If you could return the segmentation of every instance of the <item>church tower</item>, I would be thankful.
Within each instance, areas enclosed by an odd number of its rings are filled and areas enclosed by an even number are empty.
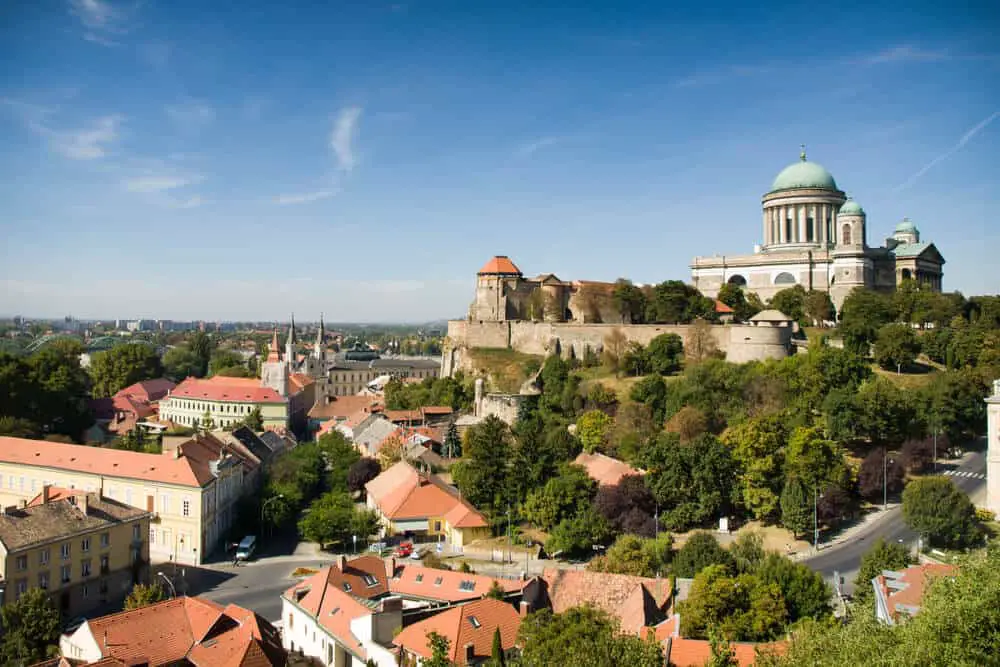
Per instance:
[[[288,374],[286,364],[280,357],[277,331],[277,327],[275,327],[272,338],[267,359],[261,366],[261,386],[273,389],[281,396],[287,396],[288,390]]]
[[[1000,379],[993,381],[992,390],[992,395],[986,398],[988,426],[987,457],[987,489],[986,508],[1000,516]]]
[[[297,365],[297,358],[295,350],[296,338],[294,319],[294,314],[292,314],[288,335],[285,348],[285,358],[284,360],[289,372],[293,372]]]
[[[323,317],[321,313],[316,341],[313,351],[313,357],[321,363],[325,361],[325,352],[324,343],[325,335]]]

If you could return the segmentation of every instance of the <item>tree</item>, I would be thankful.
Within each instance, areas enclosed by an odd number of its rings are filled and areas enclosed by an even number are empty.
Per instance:
[[[703,319],[697,319],[690,327],[684,345],[687,360],[695,364],[702,362],[707,359],[717,357],[719,353],[718,343],[715,339],[709,322]]]
[[[751,574],[743,574],[733,577],[725,566],[714,565],[705,568],[695,575],[688,597],[679,604],[682,636],[694,638],[708,638],[710,629],[716,629],[728,640],[758,641],[773,638],[786,623],[787,613],[779,588],[776,584],[763,581]]]
[[[661,425],[665,419],[667,388],[663,378],[658,375],[648,375],[634,385],[630,391],[630,400],[643,404],[650,408],[654,421]]]
[[[643,477],[639,475],[627,475],[622,477],[616,485],[601,486],[594,497],[593,506],[614,528],[618,532],[624,532],[649,537],[656,533],[656,523],[653,516],[655,512],[655,499],[646,484]]]
[[[731,450],[733,459],[742,472],[737,483],[737,492],[744,507],[757,519],[766,519],[778,511],[779,491],[782,480],[783,450],[788,435],[786,423],[780,415],[770,415],[744,421],[723,433],[721,439]]]
[[[641,344],[635,341],[630,341],[627,344],[623,353],[620,358],[619,365],[620,371],[629,376],[636,377],[647,374],[651,368],[648,352]]]
[[[31,586],[27,591],[14,601],[4,605],[0,610],[4,632],[0,645],[0,657],[5,665],[25,665],[39,662],[49,656],[58,646],[60,635],[60,618],[58,610],[52,604],[45,590]],[[12,597],[12,592],[8,586],[7,596]]]
[[[674,373],[680,370],[683,359],[684,351],[683,341],[679,335],[672,333],[659,335],[651,340],[646,350],[651,372],[667,375]]]
[[[819,618],[829,615],[831,591],[821,575],[802,563],[796,563],[781,555],[774,552],[767,554],[754,573],[761,582],[777,585],[788,613],[788,622],[792,623],[804,618]]]
[[[835,317],[835,308],[828,292],[824,291],[813,290],[808,292],[803,302],[803,316],[814,326],[821,326],[823,322],[829,321],[833,321]]]
[[[807,294],[805,288],[800,285],[795,286],[778,291],[772,298],[769,303],[769,308],[779,311],[786,315],[793,320],[801,323],[805,319],[804,314],[804,306]]]
[[[630,281],[621,278],[616,281],[612,296],[615,308],[621,317],[621,322],[628,324],[642,322],[646,308],[646,299],[644,293]]]
[[[712,522],[730,513],[736,469],[728,449],[712,435],[704,435],[685,445],[681,445],[676,434],[662,433],[646,448],[640,461],[648,471],[647,483],[662,510],[668,508],[662,519],[669,530],[682,531]]]
[[[647,302],[646,320],[650,322],[665,323],[688,323],[700,317],[709,318],[714,316],[714,301],[705,297],[694,287],[677,280],[668,280],[653,287],[651,298]]]
[[[206,409],[201,418],[198,425],[200,429],[206,432],[213,431],[215,428],[215,424],[214,420],[211,415],[210,411]]]
[[[966,494],[957,487],[951,479],[942,476],[917,479],[912,480],[903,491],[903,508],[904,520],[911,529],[928,539],[930,544],[951,547],[969,546],[981,540],[981,530],[976,520],[974,507]]]
[[[617,374],[621,371],[623,359],[628,346],[628,340],[625,334],[621,328],[615,327],[604,337],[602,357],[605,366],[610,370]]]
[[[254,407],[252,411],[242,420],[242,424],[254,432],[260,432],[264,430],[263,425],[263,419],[261,411],[259,407]]]
[[[903,443],[902,450],[902,456],[906,467],[911,473],[918,474],[924,472],[932,466],[934,457],[934,444],[932,438],[912,438]],[[940,451],[946,451],[948,444],[945,437],[942,437],[941,447]]]
[[[757,306],[748,301],[744,289],[727,281],[720,289],[716,298],[733,309],[735,320],[742,322],[746,321],[760,310]]]
[[[811,510],[805,486],[801,480],[793,477],[787,480],[780,498],[782,524],[791,531],[796,538],[808,532],[812,521]]]
[[[348,490],[352,492],[357,492],[363,490],[366,484],[381,473],[381,467],[376,459],[368,457],[363,457],[351,465],[348,470],[347,483]]]
[[[116,346],[106,351],[96,353],[92,356],[89,370],[92,382],[92,395],[96,398],[110,397],[122,389],[140,381],[161,377],[164,372],[159,356],[152,347],[138,343],[130,343]]]
[[[576,424],[577,428],[576,435],[583,445],[585,452],[592,453],[603,449],[615,420],[601,410],[590,410],[579,417]]]
[[[797,427],[791,432],[785,452],[785,477],[795,477],[802,481],[808,489],[815,489],[828,482],[846,486],[849,482],[850,476],[843,450],[834,442],[824,437],[823,429],[819,427]]]
[[[698,437],[708,432],[708,419],[702,411],[692,406],[684,406],[667,421],[664,428],[667,432],[677,434],[681,444],[686,444]]]
[[[893,321],[894,314],[890,296],[859,287],[854,289],[846,298],[841,307],[841,320],[839,329],[844,341],[845,348],[855,353],[868,356],[871,344],[875,342],[878,330],[884,325]]]
[[[495,628],[492,640],[491,651],[491,662],[490,667],[504,667],[506,663],[503,648],[501,635],[499,626]]]
[[[907,547],[900,543],[888,542],[880,537],[865,554],[862,558],[859,571],[854,581],[855,593],[855,599],[862,604],[873,596],[872,580],[884,570],[901,570],[911,565],[914,561]]]
[[[443,444],[443,452],[445,457],[452,459],[460,457],[462,454],[461,441],[456,424],[456,420],[453,418],[449,420]]]
[[[573,665],[577,667],[605,667],[611,665],[627,665],[631,667],[662,667],[664,660],[662,649],[653,638],[643,639],[636,636],[620,633],[616,622],[605,612],[588,605],[571,608],[560,614],[555,614],[546,609],[530,614],[522,621],[518,635],[518,644],[523,646],[520,664],[524,667],[550,667],[556,665]]]
[[[981,377],[968,368],[951,372],[932,374],[930,382],[916,391],[916,397],[922,422],[926,424],[928,433],[945,434],[953,443],[970,439],[985,431],[986,413],[984,401],[988,390]]]
[[[706,667],[738,667],[739,663],[735,656],[735,652],[727,639],[713,627],[708,630],[711,653],[710,660],[706,663]]]
[[[901,367],[908,367],[914,362],[920,351],[920,344],[914,331],[910,325],[893,323],[884,325],[878,329],[873,349],[876,362],[883,368],[889,370],[897,370]]]
[[[754,572],[763,561],[766,555],[763,546],[763,535],[757,531],[748,531],[739,535],[729,548],[729,552],[732,557],[738,573]]]
[[[706,532],[694,532],[675,555],[673,561],[673,573],[678,577],[691,578],[709,566],[720,565],[730,571],[734,566],[733,558],[726,550],[721,547],[713,535]]]
[[[564,519],[551,531],[549,539],[545,542],[545,550],[550,554],[561,554],[565,556],[571,556],[591,553],[594,545],[606,545],[613,537],[611,529],[607,521],[599,514],[591,508],[587,508],[571,518]]]
[[[643,538],[636,535],[622,534],[608,549],[605,555],[594,559],[588,565],[588,570],[648,577],[655,577],[665,572],[670,560],[673,539],[669,533],[664,533],[656,538]]]
[[[247,370],[242,356],[238,353],[232,350],[215,349],[211,354],[208,366],[208,376],[221,375],[230,375],[230,369],[239,369],[244,372]]]
[[[380,445],[377,454],[378,462],[381,468],[387,469],[404,459],[404,444],[400,436],[394,434],[384,439]]]
[[[898,457],[891,456],[882,448],[871,450],[862,462],[858,476],[858,489],[861,496],[869,500],[880,502],[885,494],[895,494],[902,490],[905,473],[905,468]]]
[[[207,375],[210,361],[215,345],[210,336],[203,331],[196,331],[189,341],[189,347],[194,354],[198,364],[198,372],[197,377],[203,377]]]
[[[855,398],[858,408],[858,422],[856,427],[860,436],[865,437],[875,446],[897,447],[920,426],[917,417],[916,406],[903,390],[886,378],[879,377],[862,384]]]
[[[166,591],[158,584],[144,584],[138,583],[133,586],[131,591],[124,601],[124,610],[128,611],[153,604],[161,601],[167,599]]]
[[[427,635],[427,645],[431,650],[431,657],[421,662],[422,667],[454,667],[454,663],[449,659],[450,651],[450,640],[434,631],[430,631]]]
[[[355,510],[353,500],[346,492],[330,492],[323,495],[310,505],[308,510],[298,523],[299,531],[304,539],[323,545],[334,543],[347,543],[350,539]]]
[[[164,355],[162,361],[165,375],[178,382],[188,377],[203,377],[200,373],[201,369],[200,361],[195,353],[186,344],[168,349]]]
[[[507,467],[511,450],[511,434],[508,426],[497,417],[491,415],[482,422],[471,427],[466,434],[463,460],[456,464],[452,470],[454,479],[466,500],[479,509],[494,514],[506,507]]]
[[[817,515],[820,525],[834,527],[838,525],[845,519],[853,515],[855,510],[855,502],[853,496],[842,487],[836,484],[828,484],[821,487],[817,505]]]
[[[550,530],[562,521],[573,517],[589,507],[592,498],[596,490],[596,484],[583,467],[570,464],[564,464],[560,467],[558,475],[548,480],[542,488],[531,492],[525,501],[524,514],[528,519],[544,530]]]

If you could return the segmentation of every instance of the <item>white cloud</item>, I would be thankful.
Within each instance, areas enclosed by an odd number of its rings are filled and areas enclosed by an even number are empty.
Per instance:
[[[119,127],[125,117],[116,114],[102,117],[96,120],[91,127],[74,131],[54,131],[38,123],[32,123],[33,128],[40,133],[49,136],[55,150],[72,159],[89,160],[98,159],[106,156],[110,145],[118,139],[119,133]]]
[[[130,192],[146,193],[167,191],[179,188],[185,187],[195,182],[195,179],[183,176],[175,175],[145,175],[130,178],[125,180],[122,184],[125,189]]]
[[[216,116],[214,108],[206,103],[195,100],[189,100],[179,104],[167,106],[165,111],[168,117],[177,125],[186,130],[197,130],[212,122]]]
[[[120,46],[119,42],[115,41],[111,36],[122,35],[129,31],[129,11],[122,7],[114,5],[108,0],[68,0],[70,13],[77,18],[85,29],[81,37],[87,41],[109,47]]]
[[[279,205],[291,205],[307,203],[317,201],[331,197],[336,194],[336,190],[332,189],[326,189],[312,192],[296,194],[284,194],[276,196],[273,202]]]
[[[362,111],[361,107],[346,107],[341,109],[335,121],[330,140],[331,147],[337,159],[340,168],[344,171],[351,171],[356,162],[352,144],[357,132],[357,127]]]
[[[945,60],[951,56],[945,51],[924,49],[908,45],[901,45],[888,48],[860,59],[862,63],[871,65],[912,62],[929,62]]]
[[[897,193],[906,189],[913,185],[916,181],[937,164],[946,159],[960,150],[965,146],[978,134],[1000,116],[1000,111],[996,111],[965,132],[953,146],[946,151],[938,155],[914,173],[901,184],[893,188],[893,192]]]
[[[532,155],[539,150],[543,148],[552,146],[560,142],[560,138],[552,136],[546,136],[533,141],[524,143],[516,148],[515,154],[521,157],[527,157]]]

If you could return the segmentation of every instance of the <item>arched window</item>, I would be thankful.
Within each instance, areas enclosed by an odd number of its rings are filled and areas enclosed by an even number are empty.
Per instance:
[[[842,226],[842,244],[847,245],[851,244],[851,227],[848,223]]]
[[[806,222],[806,242],[813,242],[815,239],[815,222],[813,217],[807,217]]]
[[[747,281],[745,277],[736,273],[727,280],[728,283],[741,288],[746,287]]]
[[[901,273],[902,273],[902,279],[904,280],[908,280],[912,279],[912,273],[910,269],[904,268]]]
[[[795,284],[796,280],[794,276],[787,272],[782,272],[777,275],[774,280],[774,284]]]
[[[785,236],[784,241],[788,243],[792,242],[796,239],[793,238],[793,219],[790,217],[785,220]]]

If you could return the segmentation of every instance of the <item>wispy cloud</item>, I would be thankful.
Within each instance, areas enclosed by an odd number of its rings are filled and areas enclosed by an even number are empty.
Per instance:
[[[83,160],[92,160],[102,158],[107,155],[111,145],[118,139],[120,126],[124,120],[123,116],[115,114],[98,118],[88,127],[70,131],[52,130],[39,123],[34,123],[34,129],[40,133],[49,137],[53,149],[65,156],[72,159]]]
[[[214,121],[216,113],[213,107],[204,102],[192,99],[178,104],[166,106],[165,111],[170,120],[184,130],[195,131],[200,129]]]
[[[996,111],[975,125],[962,135],[956,143],[951,148],[935,157],[899,185],[892,189],[894,193],[900,192],[912,186],[915,182],[936,165],[953,155],[967,145],[971,140],[1000,116],[1000,111]]]
[[[933,50],[910,45],[897,45],[854,60],[853,62],[871,65],[885,64],[941,61],[950,59],[951,55],[946,50]]]
[[[198,179],[185,176],[175,175],[145,175],[126,179],[121,183],[125,190],[130,192],[145,193],[162,192],[185,187],[196,183]]]
[[[344,171],[351,172],[356,162],[353,146],[354,139],[357,134],[359,120],[363,109],[355,106],[342,108],[335,119],[330,139],[330,145],[337,159],[339,167]]]
[[[307,193],[289,194],[282,194],[274,198],[274,203],[281,205],[293,205],[313,202],[329,198],[333,196],[337,193],[336,189],[331,188]]]
[[[76,17],[84,28],[83,38],[88,41],[106,46],[117,46],[120,44],[112,37],[125,34],[129,29],[129,12],[123,7],[117,6],[106,0],[68,0],[70,13]]]
[[[547,136],[531,141],[520,144],[515,150],[515,154],[520,157],[527,157],[532,155],[541,149],[555,145],[561,141],[559,137],[551,136]]]

